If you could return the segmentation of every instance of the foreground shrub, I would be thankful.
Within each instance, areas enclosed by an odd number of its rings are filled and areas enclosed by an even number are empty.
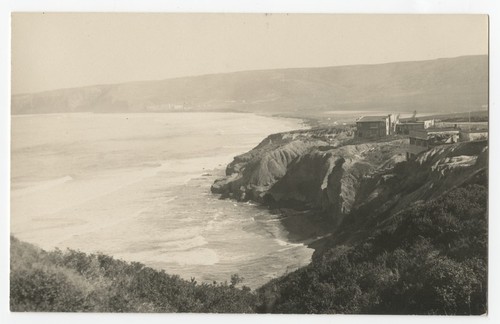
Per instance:
[[[255,309],[256,298],[249,288],[236,288],[238,277],[234,276],[237,280],[230,284],[224,283],[198,284],[196,280],[186,281],[177,276],[168,275],[163,271],[150,268],[135,262],[129,263],[101,254],[87,254],[72,250],[47,252],[11,237],[11,270],[10,303],[12,311],[95,312],[175,312],[250,313]]]
[[[374,313],[397,314],[485,314],[487,309],[487,187],[480,185],[470,185],[464,188],[457,188],[434,200],[409,207],[392,218],[384,228],[376,230],[371,237],[355,246],[338,246],[316,256],[310,265],[282,278],[272,281],[259,289],[259,312],[294,313]]]

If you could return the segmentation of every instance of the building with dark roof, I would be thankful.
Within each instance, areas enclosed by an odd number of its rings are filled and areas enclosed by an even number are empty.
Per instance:
[[[427,128],[429,129],[415,130],[411,130],[409,134],[409,144],[407,150],[407,159],[415,156],[421,152],[425,151],[439,145],[456,143],[459,139],[460,133],[460,129],[456,128]]]
[[[356,135],[357,137],[368,138],[376,138],[385,136],[389,135],[393,133],[393,127],[395,121],[393,115],[386,116],[364,116],[360,118],[356,121],[356,128],[357,126]]]

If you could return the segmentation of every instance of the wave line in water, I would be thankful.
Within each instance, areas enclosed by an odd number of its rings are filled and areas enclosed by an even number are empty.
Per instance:
[[[158,245],[161,250],[165,249],[166,251],[170,252],[185,251],[202,246],[207,245],[208,241],[201,235],[197,235],[197,236],[185,239],[170,241],[166,241],[159,244]]]
[[[33,185],[20,189],[12,190],[11,192],[11,196],[14,197],[18,197],[33,193],[34,193],[52,188],[73,180],[74,179],[70,176],[68,175],[63,177],[55,179],[45,181],[38,183],[40,184]]]

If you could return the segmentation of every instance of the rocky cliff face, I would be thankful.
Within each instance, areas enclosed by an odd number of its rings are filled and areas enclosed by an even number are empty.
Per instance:
[[[234,161],[227,166],[225,178],[216,181],[212,187],[212,192],[221,194],[225,197],[234,198],[240,200],[252,200],[263,203],[265,194],[271,189],[273,185],[287,173],[289,165],[298,158],[307,154],[315,147],[328,144],[321,140],[303,137],[299,131],[298,133],[287,133],[271,135],[251,151],[242,155],[235,157]]]
[[[364,177],[359,184],[355,199],[350,212],[344,219],[342,223],[331,228],[331,235],[314,243],[317,255],[329,248],[343,244],[353,244],[384,230],[392,223],[393,218],[399,217],[399,212],[413,205],[423,204],[448,193],[454,189],[472,184],[476,184],[488,187],[488,141],[479,141],[477,142],[466,142],[440,146],[422,153],[414,160],[406,161]]]
[[[235,158],[227,168],[225,178],[217,180],[212,187],[212,192],[221,194],[225,198],[232,198],[240,200],[253,200],[277,208],[291,208],[301,210],[315,210],[329,215],[334,224],[338,225],[351,210],[354,204],[363,179],[393,165],[404,158],[404,139],[391,139],[384,141],[370,143],[353,140],[351,131],[329,128],[271,135],[251,151]]]
[[[488,148],[486,141],[453,144],[437,147],[418,156],[416,160],[405,161],[405,148],[407,139],[393,137],[378,141],[364,141],[352,138],[352,132],[331,128],[284,133],[271,135],[251,151],[236,157],[227,168],[225,178],[217,180],[212,187],[212,192],[221,194],[223,198],[232,198],[240,200],[253,200],[274,208],[285,208],[303,211],[314,211],[329,219],[332,231],[338,232],[336,240],[353,240],[365,230],[371,229],[410,204],[430,199],[466,182],[485,181],[487,170],[487,160]]]

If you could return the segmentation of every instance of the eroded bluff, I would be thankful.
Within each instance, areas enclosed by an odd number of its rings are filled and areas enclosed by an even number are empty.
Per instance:
[[[334,224],[339,224],[354,206],[363,179],[382,173],[404,159],[405,153],[405,140],[393,138],[375,142],[365,142],[352,138],[352,132],[333,128],[304,130],[270,135],[256,147],[250,151],[234,158],[227,168],[225,177],[216,181],[212,187],[212,192],[221,194],[222,198],[231,198],[239,200],[252,200],[276,208],[284,207],[302,210],[318,210],[330,216]]]
[[[351,137],[353,132],[331,128],[303,130],[270,135],[252,150],[234,158],[227,168],[225,177],[216,181],[212,187],[212,192],[220,194],[222,198],[231,198],[239,200],[252,200],[274,208],[288,208],[296,210],[318,211],[327,216],[336,229],[345,220],[343,227],[355,224],[359,233],[363,227],[376,226],[410,204],[426,201],[466,182],[485,182],[487,177],[488,141],[458,143],[450,145],[443,145],[422,153],[415,160],[406,161],[405,156],[407,138],[388,137],[374,142]]]

